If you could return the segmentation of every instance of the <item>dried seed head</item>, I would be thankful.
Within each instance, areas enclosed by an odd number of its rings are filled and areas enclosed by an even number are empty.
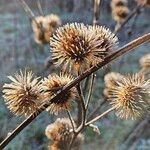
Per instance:
[[[103,93],[106,98],[109,98],[110,94],[110,88],[113,86],[118,86],[118,83],[121,82],[124,76],[119,73],[115,72],[111,72],[107,74],[106,74],[104,78],[105,85],[105,89],[104,89]]]
[[[114,7],[116,8],[112,9],[112,16],[115,21],[120,24],[123,23],[126,18],[130,12],[131,11],[127,8],[129,7],[124,6],[120,6],[118,7]]]
[[[150,53],[148,54],[147,54],[142,57],[141,56],[140,63],[141,67],[146,69],[150,69]]]
[[[126,0],[112,0],[111,3],[111,7],[112,9],[116,7],[123,6],[127,6],[128,1]]]
[[[63,67],[65,71],[68,67],[70,72],[72,69],[76,72],[81,72],[86,69],[92,65],[96,65],[96,64],[104,59],[108,54],[110,49],[112,49],[117,46],[117,42],[118,40],[116,36],[107,29],[103,27],[99,26],[86,26],[83,24],[75,23],[71,23],[73,24],[68,24],[63,27],[61,27],[57,30],[55,35],[51,38],[50,39],[50,43],[52,54],[52,58],[57,61],[54,63],[57,65],[63,64]]]
[[[15,77],[10,76],[8,77],[12,82],[9,84],[4,84],[3,89],[4,96],[3,94],[3,96],[9,109],[15,114],[18,115],[24,115],[26,116],[30,114],[36,110],[40,104],[41,93],[40,84],[38,81],[39,78],[34,78],[34,76],[32,72],[27,72],[26,69],[24,73],[21,71],[15,75]]]
[[[136,0],[139,5],[144,5],[148,7],[150,7],[150,0]]]
[[[148,80],[150,77],[150,53],[148,54],[147,54],[142,57],[141,58],[139,61],[142,68],[141,67],[140,73],[145,75],[145,76]]]
[[[45,28],[53,27],[54,29],[58,28],[61,24],[62,23],[60,17],[59,16],[54,14],[50,14],[50,15],[45,16],[45,21],[44,19],[45,23],[45,26],[46,24]]]
[[[72,81],[74,79],[69,75],[65,75],[61,74],[59,77],[57,74],[51,74],[53,75],[49,75],[48,78],[44,78],[44,80],[42,82],[42,88],[44,92],[45,97],[45,101],[47,101],[53,97],[57,95],[57,93],[61,91],[63,87]],[[71,101],[75,98],[76,94],[76,91],[74,87],[72,88],[63,94],[62,95],[59,100],[55,102],[54,100],[47,109],[47,110],[52,112],[53,113],[57,113],[62,110],[65,109],[69,109],[71,104]]]
[[[53,144],[49,147],[53,148],[57,148],[56,147],[62,150],[64,150],[68,149],[69,144],[68,144],[72,138],[73,134],[72,130],[72,126],[69,119],[67,118],[61,118],[63,119],[58,118],[53,124],[48,125],[45,131],[46,136],[51,140],[52,140]],[[84,139],[83,135],[80,133],[77,137],[73,145],[73,147],[79,147],[83,141]],[[75,127],[75,124],[74,125]]]
[[[129,119],[127,118],[135,119],[145,113],[149,111],[150,105],[150,100],[149,102],[150,96],[150,80],[145,80],[144,76],[142,76],[137,74],[133,74],[135,75],[124,77],[122,81],[117,83],[115,86],[115,84],[111,87],[110,88],[110,99],[112,106],[116,108],[116,114],[121,118],[122,118]]]
[[[57,28],[58,27],[61,25],[61,18],[60,20],[59,16],[52,14],[48,15],[43,17],[44,16],[40,16],[36,17],[33,21],[32,19],[32,29],[33,27],[35,41],[40,44],[45,44],[49,43],[49,40],[50,38]]]

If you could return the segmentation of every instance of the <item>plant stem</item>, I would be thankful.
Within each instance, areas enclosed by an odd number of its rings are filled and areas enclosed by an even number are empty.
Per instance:
[[[92,93],[93,87],[95,76],[95,74],[93,72],[91,79],[89,90],[89,91],[86,104],[85,107],[86,111],[87,110],[90,102]]]
[[[69,110],[66,110],[71,123],[73,131],[74,134],[75,132],[75,127],[74,124],[75,126],[73,118]]]
[[[40,0],[37,0],[37,6],[39,10],[40,15],[44,16],[44,13],[41,6]]]
[[[81,89],[81,87],[80,83],[76,86],[79,97],[79,98],[81,105],[82,114],[79,115],[82,115],[81,121],[82,122],[78,123],[83,125],[85,122],[85,111],[86,111],[85,107],[85,103],[83,93]]]
[[[87,126],[93,123],[101,118],[107,114],[115,109],[115,107],[113,107],[109,109],[98,116],[86,123],[86,127]]]
[[[32,114],[22,123],[12,132],[14,134],[11,134],[4,139],[4,142],[3,140],[1,144],[0,142],[0,149],[2,149],[17,135],[29,124],[43,111],[52,103],[60,100],[59,98],[67,91],[71,89],[74,86],[79,83],[83,80],[88,76],[95,72],[99,69],[103,67],[117,58],[123,55],[144,43],[150,41],[150,33],[148,33],[136,39],[122,47],[112,54],[108,56],[101,62],[87,70],[83,73],[77,77],[71,82],[65,86],[64,87],[56,96],[51,99],[50,99],[49,103],[45,104],[44,104],[39,108],[37,112],[35,112]]]
[[[93,18],[93,25],[99,24],[98,23],[98,22],[100,14],[100,6],[101,0],[94,0],[94,6],[93,10],[94,8],[93,13],[94,11]]]
[[[139,8],[140,9],[144,6],[138,5],[136,7],[129,15],[122,24],[117,27],[114,32],[115,33],[119,32],[126,23],[138,12],[139,12]]]

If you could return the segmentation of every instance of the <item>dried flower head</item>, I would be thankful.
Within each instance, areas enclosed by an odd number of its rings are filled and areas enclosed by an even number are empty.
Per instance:
[[[140,73],[145,75],[145,76],[148,80],[150,77],[150,53],[147,54],[142,57],[141,58],[139,61],[142,68],[141,67]]]
[[[36,17],[33,21],[32,19],[32,29],[33,27],[35,41],[40,44],[45,44],[49,43],[50,38],[55,31],[61,24],[61,18],[60,20],[59,16],[52,14],[45,16],[40,16]]]
[[[143,6],[144,5],[150,7],[150,0],[136,0],[138,4]]]
[[[3,91],[4,95],[3,96],[9,109],[15,114],[18,115],[25,115],[25,116],[30,114],[36,110],[40,104],[41,91],[40,87],[40,83],[38,81],[39,78],[34,78],[34,76],[32,72],[27,72],[26,69],[24,73],[21,71],[15,75],[15,77],[10,76],[8,77],[12,82],[8,84],[4,84],[3,89],[4,87]]]
[[[129,7],[124,6],[120,6],[118,7],[114,7],[116,8],[112,9],[112,16],[115,21],[120,24],[123,22],[124,22],[124,21],[130,12],[131,11],[127,8]]]
[[[55,35],[51,38],[50,39],[50,43],[52,54],[52,58],[57,61],[54,63],[57,65],[61,65],[62,63],[65,71],[67,67],[70,70],[68,71],[73,70],[78,73],[79,73],[86,69],[92,65],[96,65],[96,64],[104,59],[108,54],[110,49],[114,49],[114,47],[116,47],[118,39],[117,38],[114,34],[110,32],[110,30],[100,26],[86,26],[83,24],[75,23],[71,23],[73,24],[68,24],[62,27],[58,28]]]
[[[124,76],[119,73],[115,72],[111,72],[107,74],[106,74],[104,78],[105,85],[105,89],[104,89],[103,93],[106,98],[109,98],[110,94],[110,88],[113,86],[118,86],[118,83],[121,82]]]
[[[60,17],[59,16],[54,14],[50,14],[50,15],[45,16],[45,23],[46,21],[45,26],[46,24],[45,28],[49,27],[53,27],[54,29],[58,28],[61,24],[62,23]]]
[[[69,144],[71,141],[73,135],[71,122],[70,121],[68,118],[61,118],[63,119],[58,118],[53,124],[48,125],[45,131],[46,136],[51,140],[52,140],[53,144],[49,147],[54,148],[58,148],[62,150],[64,150],[68,149]],[[73,147],[76,148],[74,147],[79,147],[83,141],[84,139],[83,135],[80,133],[77,137],[75,141],[74,142]],[[74,125],[75,127],[75,124]]]
[[[117,85],[114,84],[110,89],[111,94],[109,98],[113,107],[115,107],[117,116],[118,116],[121,118],[129,119],[127,118],[135,119],[145,113],[149,111],[150,105],[149,98],[150,100],[150,80],[145,80],[144,76],[138,75],[139,74],[135,74],[133,75],[124,77],[122,81],[121,82],[117,82]]]
[[[51,74],[53,75],[50,75],[46,78],[43,79],[42,84],[42,88],[44,92],[45,97],[45,101],[46,101],[57,95],[57,94],[62,88],[73,80],[73,77],[69,75],[67,75],[61,74],[60,76],[56,74]],[[71,104],[71,101],[75,98],[76,94],[76,91],[74,87],[72,88],[65,93],[63,94],[62,95],[59,100],[55,102],[55,101],[51,103],[49,107],[48,106],[47,110],[52,112],[54,113],[57,113],[62,110],[65,109],[69,109]]]
[[[32,20],[32,30],[33,28],[35,42],[39,44],[43,44],[46,43],[44,36],[44,31],[43,33],[44,29],[43,27],[44,17],[43,16],[39,16],[33,19],[35,20]]]
[[[143,68],[150,69],[150,53],[148,54],[147,54],[142,57],[141,56],[140,63],[141,67]]]
[[[111,3],[111,7],[112,9],[116,7],[123,6],[127,6],[128,1],[126,0],[112,0]]]

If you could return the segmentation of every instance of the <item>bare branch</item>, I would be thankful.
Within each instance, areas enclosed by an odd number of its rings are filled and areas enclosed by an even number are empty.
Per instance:
[[[98,116],[86,123],[86,127],[87,126],[95,122],[107,114],[115,109],[115,107],[113,107],[109,109]]]

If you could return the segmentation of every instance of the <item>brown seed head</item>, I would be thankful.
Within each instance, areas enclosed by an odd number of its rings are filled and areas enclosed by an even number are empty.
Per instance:
[[[141,56],[140,63],[141,67],[146,69],[150,69],[150,53],[148,54],[147,54],[142,57]]]
[[[49,75],[48,77],[43,79],[42,84],[42,88],[44,92],[45,98],[46,99],[43,101],[47,101],[53,97],[57,95],[57,93],[61,91],[63,87],[69,83],[73,80],[73,77],[69,76],[71,75],[66,75],[62,74],[59,76],[56,74],[51,74],[53,75]],[[59,101],[53,102],[51,104],[48,108],[47,110],[52,112],[53,113],[57,113],[62,110],[67,109],[69,109],[71,104],[71,101],[75,98],[76,94],[76,91],[74,87],[72,88],[65,93],[60,97]]]
[[[116,7],[123,6],[127,6],[128,1],[126,0],[112,0],[111,3],[111,8],[114,9]]]
[[[124,77],[122,81],[117,83],[116,85],[114,84],[110,89],[110,99],[112,106],[116,108],[116,114],[121,118],[122,118],[129,119],[127,118],[135,119],[140,116],[144,113],[149,111],[150,105],[150,100],[149,102],[150,96],[150,80],[145,80],[144,76],[143,76],[136,74],[132,76],[130,76]]]
[[[32,29],[33,27],[35,41],[40,44],[45,44],[49,43],[50,38],[55,31],[61,24],[61,18],[60,20],[59,16],[52,14],[45,16],[40,16],[36,17],[33,21],[32,19]]]
[[[69,144],[71,139],[73,135],[72,128],[72,126],[69,119],[67,118],[61,118],[63,119],[58,118],[53,124],[48,125],[45,131],[46,136],[53,142],[51,146],[49,147],[54,148],[58,148],[62,150],[64,150],[68,149]],[[73,147],[79,147],[83,141],[84,139],[83,135],[80,133],[77,137],[73,145]],[[75,127],[75,124],[74,125]]]
[[[3,94],[3,96],[9,109],[15,114],[18,115],[25,115],[25,116],[29,115],[36,110],[40,104],[41,93],[40,84],[38,81],[39,78],[34,78],[34,76],[32,72],[27,72],[26,69],[24,73],[21,71],[15,75],[15,77],[10,76],[8,77],[12,82],[9,84],[4,84],[3,89],[4,96]]]
[[[109,52],[110,54],[109,50],[113,49],[117,45],[117,41],[118,41],[117,37],[107,29],[103,27],[99,26],[86,26],[83,24],[75,23],[71,23],[73,24],[68,24],[63,27],[61,27],[57,30],[55,35],[50,39],[50,43],[52,55],[52,59],[57,60],[55,63],[57,65],[63,65],[64,70],[69,69],[69,71],[73,70],[78,73],[83,71],[88,68],[92,65],[96,65],[96,64],[104,59]]]
[[[131,11],[127,8],[129,7],[124,6],[120,6],[118,7],[114,7],[116,8],[112,9],[112,16],[115,21],[120,24],[121,23],[123,23],[126,18],[130,12]]]

